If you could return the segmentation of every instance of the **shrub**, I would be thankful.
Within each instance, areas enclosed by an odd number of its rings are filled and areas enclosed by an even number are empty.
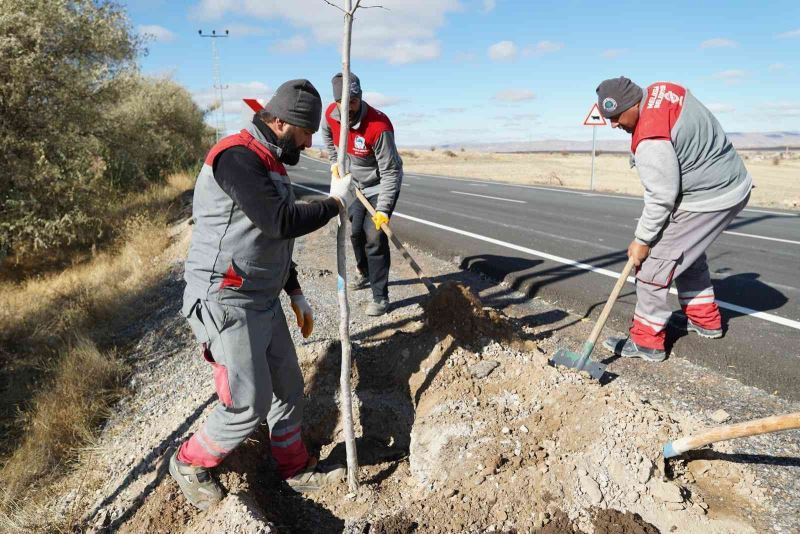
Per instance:
[[[205,129],[201,114],[187,92],[169,80],[148,80],[137,74],[135,61],[142,44],[133,36],[127,16],[119,5],[105,0],[0,0],[0,147],[0,259],[10,254],[15,260],[51,256],[65,249],[93,244],[106,236],[113,221],[106,221],[109,209],[124,191],[185,165],[201,155]]]
[[[445,150],[444,152],[443,150],[443,155],[453,158],[457,157],[457,154],[450,150]]]

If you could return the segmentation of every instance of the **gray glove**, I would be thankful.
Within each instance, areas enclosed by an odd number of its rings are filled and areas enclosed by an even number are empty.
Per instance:
[[[332,177],[330,188],[330,196],[339,200],[346,210],[356,199],[354,188],[351,175],[349,173],[343,178],[338,178]]]

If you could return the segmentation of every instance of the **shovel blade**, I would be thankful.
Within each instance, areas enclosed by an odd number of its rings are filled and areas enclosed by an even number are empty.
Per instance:
[[[600,380],[605,373],[606,365],[588,358],[581,369],[578,365],[583,356],[579,353],[571,351],[563,348],[557,350],[550,362],[555,366],[561,366],[587,372],[594,380]]]

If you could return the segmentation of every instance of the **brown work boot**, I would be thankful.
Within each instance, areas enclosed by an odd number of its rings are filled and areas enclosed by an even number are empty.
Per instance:
[[[304,493],[317,491],[330,484],[343,481],[346,475],[346,468],[340,465],[320,466],[317,462],[316,458],[311,458],[306,468],[286,480],[286,482],[295,492]]]
[[[177,459],[179,448],[170,456],[169,467],[170,475],[174,478],[188,502],[201,510],[206,510],[224,498],[224,493],[222,489],[212,477],[208,469],[187,464]]]

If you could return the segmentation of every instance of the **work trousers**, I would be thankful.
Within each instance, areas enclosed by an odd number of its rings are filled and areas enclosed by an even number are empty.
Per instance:
[[[391,261],[388,237],[383,231],[376,229],[369,213],[364,205],[357,201],[349,207],[349,217],[351,224],[351,240],[358,269],[360,273],[369,279],[374,300],[388,299],[388,283]],[[368,198],[373,207],[377,206],[378,195]]]
[[[178,459],[193,466],[214,467],[249,436],[266,417],[269,426],[272,455],[282,476],[288,478],[307,466],[309,457],[301,437],[304,386],[302,373],[279,299],[267,310],[255,310],[192,298],[186,294],[184,301],[183,312],[202,348],[202,355],[211,366],[218,402],[205,422],[195,434],[180,447]]]
[[[677,210],[671,214],[658,241],[651,249],[649,255],[642,264],[636,275],[636,289],[637,301],[630,331],[631,340],[641,347],[665,350],[666,326],[672,311],[668,303],[669,288],[674,279],[677,290],[680,306],[688,319],[698,326],[708,329],[721,329],[721,318],[715,297],[705,252],[710,245],[728,226],[749,200],[749,196],[728,210],[710,212],[693,212]]]

